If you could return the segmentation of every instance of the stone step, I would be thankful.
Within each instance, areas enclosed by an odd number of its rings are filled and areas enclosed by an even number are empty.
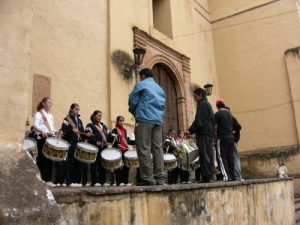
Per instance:
[[[294,197],[295,209],[295,223],[296,225],[300,225],[300,196],[296,196]]]
[[[296,203],[295,204],[295,210],[296,212],[300,211],[300,202]]]

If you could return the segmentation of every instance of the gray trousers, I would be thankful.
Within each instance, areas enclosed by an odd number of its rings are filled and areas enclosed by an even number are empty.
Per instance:
[[[236,142],[234,145],[234,150],[233,154],[235,163],[234,169],[235,171],[236,179],[241,180],[242,178],[241,168],[240,157],[238,151],[238,146]]]
[[[138,123],[135,129],[136,145],[139,162],[140,174],[142,181],[147,182],[151,184],[160,184],[164,183],[165,172],[164,171],[164,165],[162,145],[162,126],[153,124],[145,123]],[[150,156],[152,152],[152,157]]]

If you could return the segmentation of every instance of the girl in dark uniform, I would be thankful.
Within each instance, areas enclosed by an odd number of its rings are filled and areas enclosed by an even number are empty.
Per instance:
[[[124,127],[124,117],[122,116],[118,116],[116,120],[116,126],[112,131],[112,135],[116,137],[116,141],[114,143],[113,147],[118,148],[122,153],[122,157],[124,163],[124,155],[128,150],[128,145],[134,145],[136,141],[131,141],[127,136],[127,132],[125,128]],[[123,167],[116,170],[115,172],[117,185],[122,186],[126,185],[127,186],[132,186],[130,185],[132,184],[128,183],[129,173],[130,168],[128,168],[125,164]]]
[[[107,126],[103,123],[101,122],[102,116],[102,112],[98,110],[94,111],[90,118],[91,119],[91,123],[87,124],[86,129],[90,131],[93,135],[88,137],[88,142],[98,147],[99,150],[97,156],[95,163],[92,163],[90,167],[91,178],[91,182],[93,186],[99,186],[104,185],[104,184],[106,180],[106,169],[102,166],[101,161],[101,152],[108,147],[106,143],[110,142],[113,138],[109,132],[108,131]]]
[[[64,119],[61,128],[64,134],[63,139],[67,141],[70,145],[68,153],[66,165],[67,176],[67,185],[74,186],[81,186],[83,173],[83,164],[74,158],[74,155],[76,148],[77,143],[83,141],[85,138],[84,131],[84,127],[81,119],[79,113],[80,108],[77,103],[73,103],[70,107],[69,113]],[[57,171],[61,175],[60,179],[64,179],[63,177],[64,171],[64,167],[63,167]]]

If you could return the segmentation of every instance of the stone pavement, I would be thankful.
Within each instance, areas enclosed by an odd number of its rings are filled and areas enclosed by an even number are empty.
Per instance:
[[[295,195],[294,204],[295,202],[295,221],[296,219],[295,223],[296,225],[300,225],[300,195]]]

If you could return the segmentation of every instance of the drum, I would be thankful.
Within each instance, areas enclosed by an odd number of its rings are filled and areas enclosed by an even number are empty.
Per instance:
[[[164,154],[164,168],[168,170],[171,170],[177,167],[177,161],[176,157],[172,154],[170,153],[166,153],[168,154]]]
[[[23,145],[23,149],[29,153],[34,160],[36,160],[37,154],[38,156],[37,144],[35,139],[29,138],[28,137],[24,139]]]
[[[194,161],[189,164],[191,165],[189,165],[192,170],[196,170],[196,169],[200,168],[200,166],[199,157],[197,157]],[[188,168],[187,168],[183,165],[181,165],[181,168],[185,170],[188,170]]]
[[[124,162],[127,167],[131,168],[135,168],[139,167],[139,164],[137,152],[133,150],[129,151],[128,151],[124,153],[124,158],[125,156]]]
[[[94,145],[83,142],[78,142],[76,146],[76,149],[74,155],[75,159],[81,162],[88,163],[94,163],[96,160],[98,152],[98,148],[95,146]]]
[[[114,170],[120,168],[123,164],[122,159],[122,155],[120,150],[115,148],[105,148],[101,153],[101,162],[104,168],[108,169],[109,170]]]
[[[179,146],[177,150],[174,153],[176,156],[177,157],[182,169],[186,170],[190,169],[189,168],[190,163],[194,162],[197,157],[199,157],[199,152],[198,148],[195,143],[191,142],[186,142]]]
[[[43,155],[47,158],[54,161],[61,161],[66,159],[69,148],[69,143],[61,139],[54,137],[48,137],[45,142],[43,149]]]

